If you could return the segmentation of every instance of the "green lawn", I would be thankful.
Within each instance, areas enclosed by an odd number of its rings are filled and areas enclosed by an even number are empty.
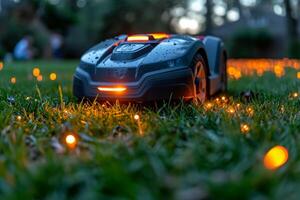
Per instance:
[[[276,78],[272,73],[266,73],[261,77],[253,76],[229,81],[228,102],[219,99],[219,104],[215,98],[204,106],[196,106],[191,104],[163,105],[159,108],[145,108],[135,105],[103,105],[96,103],[90,105],[78,104],[72,96],[72,76],[77,62],[69,61],[37,61],[25,63],[7,63],[0,73],[0,199],[144,199],[295,199],[300,199],[300,97],[290,97],[291,93],[300,91],[300,80],[295,78],[296,71],[288,69],[284,77]],[[287,148],[289,155],[288,162],[277,170],[267,170],[262,163],[266,152],[277,144]],[[64,143],[64,136],[71,132],[78,136],[78,145],[76,149],[69,149]],[[254,90],[256,98],[250,103],[240,101],[240,92]],[[43,79],[40,83],[32,75],[32,69],[36,66],[40,68]],[[241,124],[247,124],[250,129],[248,133],[242,133],[240,129]],[[57,80],[51,82],[48,75],[54,71],[57,75]],[[16,77],[16,85],[10,82],[11,77]],[[135,114],[140,115],[140,122],[134,119]]]

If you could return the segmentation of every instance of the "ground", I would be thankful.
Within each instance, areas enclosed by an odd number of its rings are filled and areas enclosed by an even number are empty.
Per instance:
[[[79,104],[72,96],[72,74],[76,66],[77,61],[31,61],[33,62],[6,63],[0,68],[0,199],[98,199],[102,198],[127,199],[300,199],[300,163],[299,159],[300,101],[298,93],[300,81],[296,70],[288,68],[277,78],[271,71],[258,75],[238,76],[229,80],[228,94],[215,97],[201,106],[192,104],[179,103],[175,105],[165,104],[158,107],[144,107],[136,105],[84,104]],[[288,154],[288,161],[276,169],[267,169],[264,160],[268,150],[279,145],[283,146]],[[67,134],[73,134],[78,142],[75,147],[64,142]],[[40,82],[32,75],[34,67],[35,73]],[[52,81],[48,75],[55,72],[56,76],[52,74]],[[254,92],[248,96],[249,91]]]

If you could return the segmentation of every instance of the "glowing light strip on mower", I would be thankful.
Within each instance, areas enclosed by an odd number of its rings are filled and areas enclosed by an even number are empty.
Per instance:
[[[133,36],[129,36],[127,39],[127,41],[131,42],[138,41],[149,41],[150,40],[148,35],[131,35]]]
[[[118,93],[123,92],[128,89],[124,87],[98,87],[98,90],[104,92],[120,92]]]
[[[171,36],[165,33],[154,33],[150,35],[154,36],[152,37],[157,40],[162,39],[168,38]]]

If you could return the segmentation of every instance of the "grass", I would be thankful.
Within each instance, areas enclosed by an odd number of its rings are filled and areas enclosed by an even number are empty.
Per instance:
[[[145,108],[135,105],[124,105],[78,104],[72,96],[72,74],[76,66],[76,62],[68,61],[37,61],[25,63],[6,63],[0,75],[0,199],[228,199],[300,199],[300,163],[299,159],[300,147],[300,101],[298,97],[291,97],[290,94],[299,91],[300,81],[295,78],[296,70],[287,69],[285,77],[277,78],[272,73],[265,73],[262,77],[254,76],[229,81],[229,89],[226,100],[213,99],[203,107],[189,104],[170,105],[166,104],[156,108]],[[266,152],[275,145],[281,145],[287,148],[289,155],[289,161],[279,169],[271,171],[266,169],[263,164],[263,158]],[[63,141],[66,133],[74,133],[78,138],[79,143],[75,149],[68,148]],[[249,90],[255,91],[255,98],[250,102],[241,101],[240,93]],[[36,66],[40,67],[43,81],[39,82],[32,77],[32,69]],[[243,134],[240,129],[241,124],[247,124],[251,130]],[[51,82],[48,77],[51,72],[57,73],[57,80]],[[12,76],[16,77],[16,84],[9,83]],[[141,117],[139,121],[134,119],[135,113]]]

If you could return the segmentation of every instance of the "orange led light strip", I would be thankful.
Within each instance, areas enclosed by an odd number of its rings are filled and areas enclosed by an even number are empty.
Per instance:
[[[104,92],[122,92],[128,89],[124,87],[98,87],[98,90]]]
[[[147,35],[132,35],[134,36],[129,36],[127,39],[127,41],[130,41],[128,42],[133,41],[149,41],[149,36]]]
[[[165,33],[152,33],[154,34],[150,34],[152,35],[154,39],[158,40],[159,39],[163,39],[171,37],[167,34]]]

